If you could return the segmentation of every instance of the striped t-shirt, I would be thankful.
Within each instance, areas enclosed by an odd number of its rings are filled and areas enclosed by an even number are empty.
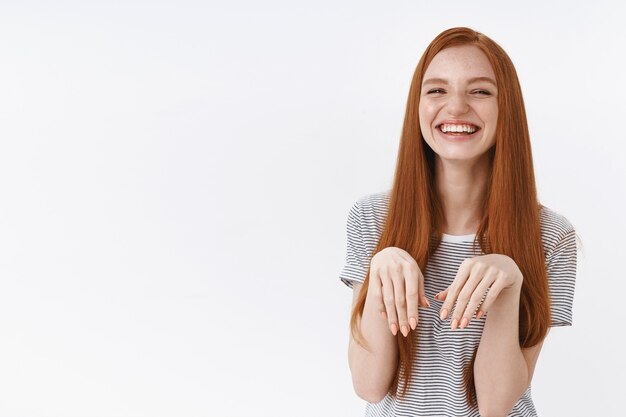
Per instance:
[[[465,387],[463,381],[463,371],[479,344],[487,314],[478,320],[473,318],[465,329],[450,330],[450,318],[439,320],[439,311],[443,303],[434,299],[435,294],[447,288],[453,281],[459,267],[464,259],[482,254],[473,252],[472,243],[475,235],[454,236],[444,234],[438,248],[429,260],[424,275],[425,294],[432,305],[428,308],[420,308],[415,349],[416,356],[413,362],[411,383],[404,397],[392,398],[389,394],[378,403],[366,403],[365,417],[400,416],[449,416],[460,417],[479,416],[478,407],[469,408],[465,399]],[[544,206],[540,210],[541,230],[550,292],[552,319],[551,326],[568,326],[572,324],[572,309],[577,265],[575,232],[569,221],[561,215]],[[340,274],[341,281],[352,288],[354,282],[363,283],[372,256],[383,230],[390,194],[390,190],[361,197],[350,209],[347,221],[347,245],[346,262]],[[509,416],[537,416],[529,387],[516,403]]]

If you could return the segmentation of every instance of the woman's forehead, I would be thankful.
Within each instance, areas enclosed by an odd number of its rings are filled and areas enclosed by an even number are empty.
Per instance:
[[[425,72],[424,81],[430,78],[438,78],[442,79],[453,78],[466,78],[470,79],[486,77],[495,79],[495,74],[491,65],[486,55],[481,49],[474,45],[464,45],[446,48],[437,53],[428,66]]]

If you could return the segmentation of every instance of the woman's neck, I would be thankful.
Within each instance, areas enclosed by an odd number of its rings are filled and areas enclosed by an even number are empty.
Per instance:
[[[435,181],[441,202],[444,216],[442,227],[444,233],[452,235],[463,235],[476,233],[482,216],[483,199],[486,191],[489,168],[488,161],[484,158],[477,162],[471,163],[464,161],[443,161],[437,156],[435,167]]]

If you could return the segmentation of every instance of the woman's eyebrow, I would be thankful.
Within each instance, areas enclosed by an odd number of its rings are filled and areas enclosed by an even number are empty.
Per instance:
[[[495,80],[489,77],[483,77],[485,76],[481,77],[477,77],[471,78],[468,80],[468,84],[471,84],[477,82],[487,82],[493,84],[496,88],[497,84]],[[448,81],[444,79],[440,78],[430,78],[423,81],[423,85],[432,84],[448,85]]]
[[[475,77],[468,80],[468,82],[469,84],[477,82],[487,82],[493,84],[493,86],[497,87],[497,84],[495,80],[489,77]]]
[[[423,85],[432,84],[443,84],[447,85],[448,84],[447,80],[440,78],[431,78],[423,81]]]

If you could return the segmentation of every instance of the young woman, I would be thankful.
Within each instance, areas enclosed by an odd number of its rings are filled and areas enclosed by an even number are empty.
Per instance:
[[[349,364],[356,394],[367,401],[366,416],[537,416],[529,387],[548,327],[571,325],[576,269],[576,234],[568,219],[537,202],[529,135],[521,91],[514,65],[502,48],[486,36],[468,28],[455,28],[444,31],[431,42],[417,65],[410,88],[392,190],[364,196],[354,203],[348,215],[346,264],[339,276],[354,292],[349,349]]]

